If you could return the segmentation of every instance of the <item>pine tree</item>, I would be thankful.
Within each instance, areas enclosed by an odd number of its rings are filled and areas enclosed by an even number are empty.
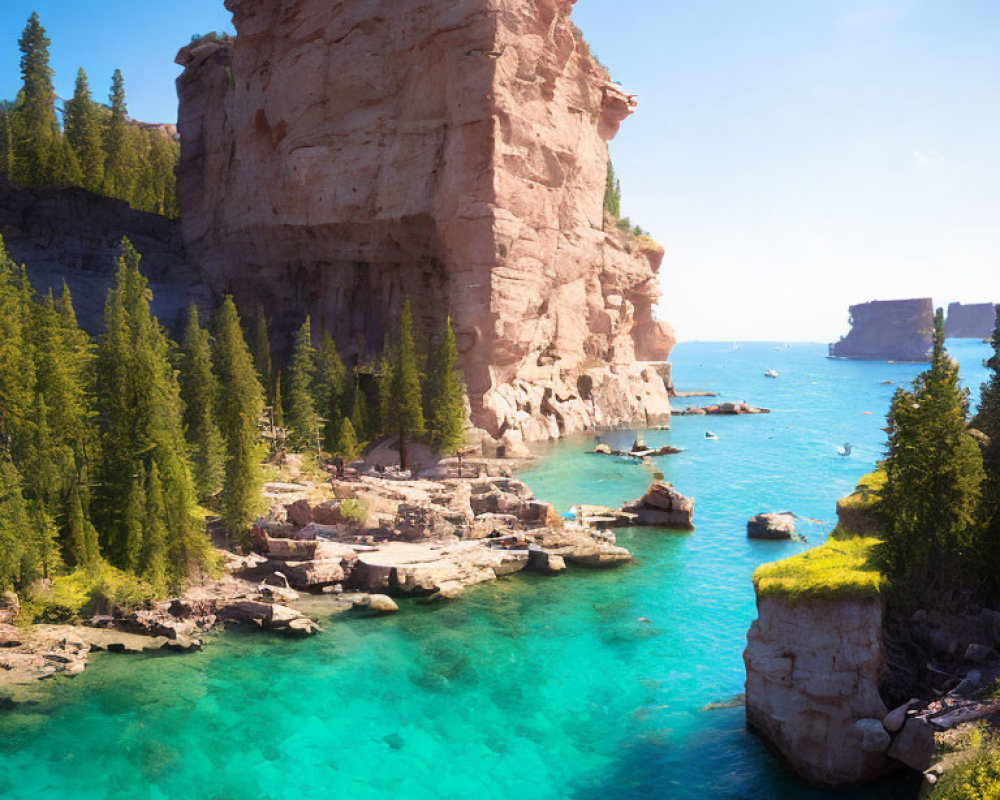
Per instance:
[[[391,353],[388,407],[388,420],[399,437],[401,469],[407,469],[406,438],[422,435],[425,425],[423,413],[420,377],[414,340],[412,308],[408,297],[404,303]]]
[[[607,171],[606,187],[604,199],[604,210],[617,219],[621,217],[621,188],[620,183],[617,179],[613,165],[609,156]]]
[[[148,283],[139,271],[140,256],[125,238],[114,284],[109,292],[105,308],[105,332],[100,341],[97,396],[102,431],[101,503],[103,531],[108,538],[108,549],[120,566],[127,562],[128,533],[124,516],[137,463],[146,462],[151,482],[154,464],[156,468],[156,482],[164,499],[168,562],[165,573],[172,583],[180,582],[192,566],[204,564],[210,554],[203,529],[194,516],[196,497],[183,429],[179,386],[168,357],[169,343],[155,318],[150,315]],[[147,513],[145,549],[160,547],[150,540],[150,521]],[[152,503],[147,489],[147,510]]]
[[[165,587],[167,579],[167,567],[168,535],[166,527],[166,512],[164,504],[163,490],[158,468],[154,459],[151,463],[147,484],[145,523],[143,527],[143,542],[141,574],[154,587]]]
[[[20,473],[9,459],[0,452],[0,591],[20,588],[23,583],[27,583],[31,575],[25,575],[22,569],[25,561],[30,561],[28,554],[30,547],[29,533],[30,525],[27,507],[22,492],[22,482]]]
[[[128,120],[123,77],[120,70],[115,70],[109,99],[112,111],[106,121],[103,140],[105,157],[104,165],[105,193],[112,197],[131,201],[136,183],[138,167],[138,158],[132,137]]]
[[[992,355],[983,364],[991,371],[988,380],[982,385],[978,412],[975,422],[975,427],[988,437],[989,443],[983,450],[986,479],[983,489],[983,517],[985,529],[980,548],[980,552],[987,575],[987,580],[995,596],[1000,599],[1000,305],[996,305],[996,324],[992,336]]]
[[[458,351],[450,318],[447,318],[442,334],[435,343],[428,375],[427,396],[427,427],[431,442],[438,453],[451,455],[464,444],[464,433],[465,421],[464,382],[460,372],[456,369]]]
[[[314,376],[314,350],[311,339],[311,322],[308,316],[295,336],[291,358],[286,373],[286,421],[290,430],[289,443],[293,450],[303,452],[315,450],[317,429],[316,412],[313,402],[312,391]]]
[[[263,476],[260,464],[263,454],[260,436],[260,419],[264,409],[264,395],[255,370],[252,357],[243,334],[240,319],[232,296],[227,296],[217,312],[215,323],[215,367],[220,382],[219,421],[226,445],[225,485],[222,493],[223,515],[230,530],[235,532],[246,530],[257,514],[260,506]]]
[[[16,181],[29,185],[45,185],[53,182],[53,163],[56,159],[59,145],[59,130],[54,108],[55,94],[52,69],[49,65],[49,41],[37,13],[32,13],[19,41],[21,54],[20,67],[23,84],[13,116],[13,173]]]
[[[192,453],[195,487],[202,502],[214,496],[223,488],[225,449],[221,433],[215,417],[216,409],[220,400],[218,381],[212,367],[212,353],[209,332],[200,326],[197,308],[192,304],[189,310],[188,321],[183,337],[179,376],[181,399],[184,405],[183,424],[186,438]]]
[[[0,101],[0,179],[14,180],[14,157],[13,124],[12,115],[13,105],[7,101]]]
[[[144,533],[147,518],[146,473],[143,464],[140,462],[135,465],[135,473],[131,478],[122,525],[124,530],[121,563],[124,569],[137,573],[142,569],[145,548]]]
[[[19,268],[7,257],[0,238],[0,445],[9,449],[16,463],[23,463],[26,447],[31,438],[31,419],[35,402],[35,369],[30,325],[33,315],[33,303],[30,287],[23,269]]]
[[[74,564],[81,567],[89,566],[97,562],[100,556],[97,533],[93,526],[85,516],[81,495],[78,486],[74,486],[70,491],[68,504],[66,510],[68,535],[66,536],[68,549],[73,559]]]
[[[370,419],[370,407],[363,392],[359,375],[356,371],[344,394],[344,398],[341,416],[350,420],[356,435],[363,440],[367,440],[373,429]]]
[[[101,113],[94,102],[86,73],[81,66],[78,72],[73,98],[65,104],[64,117],[64,129],[65,137],[72,149],[80,168],[83,187],[92,192],[99,193],[104,189],[104,165],[105,155],[103,147],[102,134]]]
[[[360,450],[358,441],[352,421],[347,417],[342,417],[339,424],[335,442],[331,450],[333,454],[341,458],[347,463],[357,460]]]
[[[927,597],[934,598],[964,581],[973,562],[980,532],[978,512],[984,475],[982,454],[977,443],[967,431],[968,393],[960,387],[957,363],[950,358],[945,348],[943,311],[937,311],[931,367],[917,378],[911,391],[898,389],[889,414],[889,442],[885,465],[887,477],[880,504],[885,540],[878,557],[889,578],[892,597],[903,606]]]
[[[342,398],[345,389],[346,371],[329,331],[324,331],[316,352],[315,363],[314,400],[315,406],[326,419],[324,441],[327,449],[331,450],[337,438],[340,425]]]
[[[251,349],[255,368],[260,381],[264,389],[267,401],[272,403],[275,389],[270,342],[267,318],[262,304],[258,304],[254,320],[251,340]]]
[[[281,391],[281,378],[280,374],[276,376],[273,403],[273,424],[275,429],[279,436],[282,436],[285,429],[285,421],[284,408]]]

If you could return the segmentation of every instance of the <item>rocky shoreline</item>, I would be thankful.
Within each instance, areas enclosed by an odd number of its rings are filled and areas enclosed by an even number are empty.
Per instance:
[[[454,599],[471,587],[528,571],[554,576],[572,567],[611,568],[632,562],[632,556],[599,521],[580,514],[576,520],[564,519],[551,504],[536,499],[527,484],[510,476],[515,463],[501,458],[461,462],[454,460],[439,463],[426,478],[414,479],[408,473],[352,474],[345,477],[302,476],[294,462],[287,481],[264,484],[269,510],[253,529],[252,547],[227,547],[219,531],[213,532],[223,570],[221,577],[190,584],[180,596],[140,610],[116,609],[76,625],[15,626],[17,598],[9,594],[0,606],[0,688],[20,687],[57,676],[80,675],[94,653],[190,652],[199,650],[208,635],[232,627],[305,637],[322,631],[319,620],[343,613],[384,614],[399,611],[398,598]],[[687,500],[672,490],[651,488],[650,497],[678,508]],[[664,508],[650,512],[663,519]]]

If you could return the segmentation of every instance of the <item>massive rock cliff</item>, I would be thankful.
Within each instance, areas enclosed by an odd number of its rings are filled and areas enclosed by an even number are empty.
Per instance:
[[[429,337],[452,314],[475,423],[496,436],[509,430],[534,440],[597,426],[668,421],[670,410],[663,366],[674,342],[671,328],[653,319],[663,249],[650,240],[620,233],[602,211],[609,141],[636,101],[608,79],[569,19],[573,0],[284,0],[227,0],[238,35],[233,42],[195,42],[178,55],[182,157],[178,189],[186,244],[193,260],[207,270],[217,291],[232,291],[245,308],[262,301],[285,337],[310,312],[315,325],[330,330],[346,355],[364,360],[379,352],[406,294],[412,298],[418,327]]]
[[[747,717],[748,724],[762,733],[802,776],[813,782],[830,785],[856,784],[876,777],[893,767],[887,755],[891,736],[882,728],[887,709],[880,696],[879,685],[885,662],[882,635],[882,607],[880,598],[838,598],[800,599],[767,595],[758,599],[758,619],[751,626],[745,653]]]
[[[991,336],[995,325],[996,317],[996,306],[991,303],[964,305],[958,302],[949,304],[946,322],[946,336],[950,338],[976,338],[983,339]]]
[[[850,307],[852,330],[838,342],[830,345],[830,355],[834,357],[869,360],[887,360],[921,362],[927,360],[932,338],[934,314],[933,300],[929,298],[887,301],[874,301]]]

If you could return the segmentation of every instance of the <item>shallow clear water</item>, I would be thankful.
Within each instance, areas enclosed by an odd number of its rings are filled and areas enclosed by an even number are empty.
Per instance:
[[[761,510],[788,510],[818,521],[802,523],[812,545],[821,542],[833,521],[835,499],[851,490],[880,454],[884,414],[894,387],[879,382],[910,380],[917,366],[827,360],[822,346],[684,344],[675,353],[675,374],[679,389],[708,389],[775,409],[770,416],[734,418],[678,417],[671,432],[648,432],[646,443],[683,445],[685,453],[658,460],[667,478],[696,500],[696,532],[687,534],[650,530],[623,533],[619,539],[639,557],[635,566],[609,572],[575,572],[556,578],[517,576],[448,604],[410,602],[393,618],[330,620],[326,634],[306,642],[228,634],[200,654],[184,657],[104,657],[77,679],[52,683],[42,702],[0,713],[0,798],[42,800],[46,798],[351,798],[518,798],[826,798],[835,796],[800,785],[743,726],[742,709],[702,711],[706,703],[728,700],[743,689],[742,647],[754,607],[750,575],[757,564],[797,552],[803,545],[747,542],[745,520]],[[615,505],[642,493],[650,477],[642,468],[591,455],[592,438],[553,445],[526,477],[537,493],[565,509],[577,501]],[[985,344],[952,343],[966,379],[979,386]],[[903,798],[895,784],[849,797]],[[839,457],[835,449],[846,441],[856,445],[852,457]],[[779,381],[762,377],[768,368],[780,370]],[[630,433],[604,437],[630,444]]]

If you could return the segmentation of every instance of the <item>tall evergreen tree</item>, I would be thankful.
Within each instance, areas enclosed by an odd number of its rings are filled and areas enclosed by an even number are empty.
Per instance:
[[[272,414],[273,424],[275,429],[279,436],[282,436],[286,425],[284,411],[284,407],[281,390],[281,377],[279,373],[275,380],[275,386],[272,404],[273,409]]]
[[[132,202],[138,168],[138,159],[128,120],[123,76],[120,70],[116,70],[113,76],[111,90],[109,97],[111,112],[106,121],[103,140],[105,156],[104,167],[105,191],[108,195]]]
[[[889,415],[889,443],[885,463],[887,478],[880,503],[885,541],[878,556],[889,578],[892,595],[901,605],[939,597],[945,589],[959,585],[967,577],[978,544],[980,495],[984,477],[983,460],[978,444],[967,431],[968,393],[959,386],[958,366],[945,350],[944,315],[940,309],[936,315],[933,352],[930,367],[915,380],[912,390],[897,390]]]
[[[13,106],[9,101],[0,101],[0,178],[8,180],[14,180],[14,155],[13,122],[12,116]]]
[[[988,580],[996,597],[1000,599],[1000,305],[996,305],[996,324],[991,339],[992,355],[984,362],[989,371],[989,379],[982,385],[978,412],[975,422],[976,427],[990,439],[984,450],[984,464],[986,479],[983,489],[983,517],[986,528],[980,552],[987,572]]]
[[[128,533],[125,516],[134,475],[143,464],[150,478],[147,490],[147,509],[157,504],[149,496],[155,463],[157,484],[164,499],[168,564],[165,572],[172,583],[180,582],[192,566],[204,564],[209,554],[205,532],[193,515],[196,499],[182,423],[182,412],[178,382],[169,360],[169,343],[155,318],[150,313],[148,284],[139,271],[140,256],[127,239],[123,239],[118,269],[105,306],[105,332],[100,341],[97,398],[101,420],[102,446],[101,490],[102,530],[108,538],[108,549],[120,566],[128,562]],[[150,523],[147,513],[144,549],[159,551],[158,543],[150,540]]]
[[[23,571],[24,562],[31,562],[30,524],[27,507],[22,492],[22,481],[20,473],[6,455],[0,452],[0,591],[20,588],[31,576]]]
[[[142,575],[152,586],[165,587],[167,579],[168,534],[166,526],[166,511],[164,502],[163,489],[158,468],[154,459],[151,463],[147,484],[146,496],[147,500],[145,522],[143,529]]]
[[[336,441],[340,425],[342,398],[345,388],[347,372],[337,350],[334,340],[328,331],[323,331],[316,353],[315,362],[314,399],[315,407],[326,420],[324,431],[324,442],[329,451]]]
[[[317,430],[316,410],[313,402],[312,391],[315,370],[314,363],[315,352],[311,338],[311,319],[307,316],[305,321],[295,336],[291,358],[286,372],[285,391],[286,389],[285,410],[286,421],[290,430],[289,443],[293,450],[306,452],[315,450]]]
[[[260,507],[263,476],[260,464],[263,454],[259,428],[264,406],[264,396],[232,297],[227,295],[217,313],[215,324],[215,368],[220,380],[219,419],[226,445],[225,483],[222,496],[224,518],[231,531],[243,531],[252,522]]]
[[[195,486],[200,499],[204,501],[216,495],[223,488],[225,449],[215,414],[220,400],[218,381],[212,367],[212,354],[209,332],[200,326],[197,307],[192,304],[189,309],[188,320],[183,336],[179,376],[181,399],[184,405],[183,424],[186,438],[192,453]]]
[[[104,190],[104,164],[105,156],[102,137],[102,113],[94,102],[86,73],[81,66],[78,72],[73,98],[65,104],[64,115],[64,129],[65,137],[73,151],[78,162],[82,177],[82,186],[92,192],[98,193]]]
[[[18,182],[30,185],[44,185],[54,181],[54,164],[58,159],[60,146],[58,125],[55,113],[55,92],[53,84],[53,72],[49,64],[49,47],[51,43],[37,13],[32,13],[19,40],[21,54],[20,67],[23,84],[13,117],[14,177]]]
[[[66,510],[68,535],[67,540],[68,549],[73,558],[73,562],[78,566],[88,566],[98,562],[100,555],[97,531],[85,516],[81,494],[78,486],[73,486],[70,491],[69,498]]]
[[[341,417],[337,433],[331,452],[348,463],[357,459],[360,452],[360,448],[354,427],[351,421],[348,417]]]
[[[465,437],[465,400],[464,381],[457,367],[458,351],[450,317],[445,322],[444,330],[435,343],[429,369],[426,395],[427,428],[432,445],[440,454],[453,454],[463,445]]]
[[[423,434],[425,426],[422,404],[421,384],[414,339],[412,309],[409,297],[404,302],[391,352],[388,409],[387,419],[392,426],[394,433],[398,433],[401,467],[404,471],[408,467],[406,439]]]
[[[266,399],[269,403],[273,402],[275,386],[274,381],[270,340],[268,329],[268,321],[262,304],[258,304],[253,323],[253,330],[250,339],[251,350],[256,371],[265,392]]]
[[[617,178],[613,165],[609,156],[607,168],[606,188],[604,199],[604,210],[617,219],[621,217],[621,187],[620,182]]]
[[[143,464],[138,462],[136,472],[131,478],[122,522],[123,532],[123,551],[120,564],[125,569],[138,574],[142,569],[146,546],[144,532],[147,520],[146,473]]]
[[[23,269],[17,267],[7,256],[0,238],[0,444],[8,449],[16,462],[23,463],[26,445],[31,439],[31,419],[35,402],[35,369],[30,325],[33,315],[33,305],[28,282]]]

